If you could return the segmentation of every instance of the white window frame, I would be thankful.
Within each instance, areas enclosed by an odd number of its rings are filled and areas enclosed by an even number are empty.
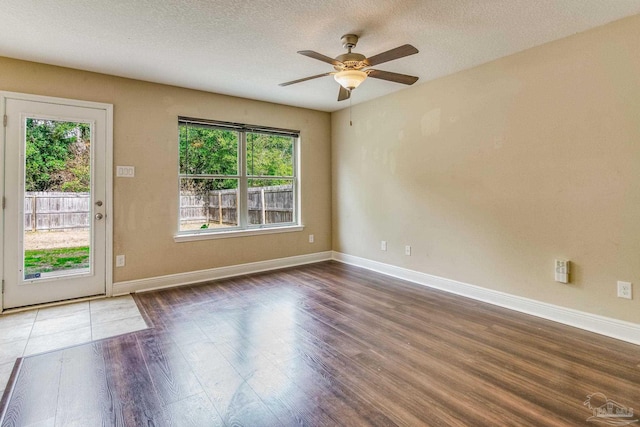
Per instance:
[[[174,241],[180,242],[237,237],[265,234],[280,233],[301,231],[305,228],[300,223],[299,155],[300,132],[295,130],[280,129],[261,126],[197,119],[179,116],[178,121],[178,134],[182,125],[191,124],[198,126],[238,132],[238,166],[237,175],[203,175],[204,177],[214,179],[238,179],[237,209],[238,213],[238,225],[229,227],[191,230],[180,231],[180,182],[182,178],[189,177],[197,178],[199,175],[184,175],[180,173],[180,166],[178,161],[178,217],[177,232],[174,236]],[[274,179],[284,179],[292,181],[293,209],[291,222],[272,224],[249,224],[248,193],[248,181],[253,178]],[[246,137],[247,133],[259,133],[275,135],[288,136],[293,138],[293,176],[259,176],[247,174],[247,156]]]

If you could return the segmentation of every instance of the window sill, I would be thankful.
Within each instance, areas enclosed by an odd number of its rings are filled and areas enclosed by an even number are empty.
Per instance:
[[[260,235],[281,233],[296,232],[302,231],[305,227],[302,225],[294,225],[296,226],[291,226],[267,228],[239,230],[212,232],[205,232],[185,234],[180,234],[174,235],[174,239],[175,243],[205,240],[210,240]]]

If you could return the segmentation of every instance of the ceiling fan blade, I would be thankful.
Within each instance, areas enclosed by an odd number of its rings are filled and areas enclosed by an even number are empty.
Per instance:
[[[374,66],[379,64],[397,59],[415,54],[419,52],[418,49],[411,45],[407,44],[401,46],[368,58],[366,59],[370,66]]]
[[[342,101],[350,98],[350,91],[346,89],[342,86],[340,84],[339,90],[338,101]]]
[[[416,82],[419,78],[414,76],[378,70],[368,70],[368,76],[370,77],[408,85],[411,85]]]
[[[329,57],[311,50],[305,50],[301,51],[298,51],[299,54],[315,59],[334,65],[338,65],[342,64],[341,62]]]
[[[302,82],[309,80],[326,76],[333,74],[329,72],[321,74],[295,80],[279,84],[279,86],[286,86]]]

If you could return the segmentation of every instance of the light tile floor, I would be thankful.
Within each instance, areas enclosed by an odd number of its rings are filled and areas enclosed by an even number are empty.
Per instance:
[[[127,295],[122,297],[99,299],[37,309],[11,314],[0,314],[0,398],[3,392],[17,358],[45,352],[145,329],[147,326],[131,296]]]

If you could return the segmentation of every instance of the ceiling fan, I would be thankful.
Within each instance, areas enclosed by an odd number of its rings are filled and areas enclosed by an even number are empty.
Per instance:
[[[338,101],[349,99],[352,90],[356,88],[368,77],[380,79],[403,84],[411,85],[417,81],[419,77],[368,68],[386,62],[412,55],[419,52],[414,46],[407,44],[398,47],[368,58],[361,54],[352,52],[358,41],[358,36],[353,34],[346,34],[341,37],[342,46],[349,52],[332,58],[310,50],[297,51],[299,54],[331,64],[336,71],[324,73],[283,83],[279,86],[286,86],[325,76],[333,75],[335,80],[340,84]]]

